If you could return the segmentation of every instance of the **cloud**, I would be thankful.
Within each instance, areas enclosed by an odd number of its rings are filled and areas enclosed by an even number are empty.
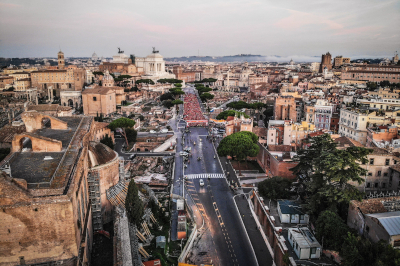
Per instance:
[[[289,16],[279,20],[273,25],[280,28],[285,29],[297,29],[302,27],[306,25],[317,24],[324,24],[328,26],[328,28],[336,30],[341,29],[345,26],[339,23],[321,16],[315,15],[311,13],[304,12],[293,10],[288,10],[290,14]]]
[[[0,3],[0,8],[18,8],[22,7],[22,5],[9,3]]]

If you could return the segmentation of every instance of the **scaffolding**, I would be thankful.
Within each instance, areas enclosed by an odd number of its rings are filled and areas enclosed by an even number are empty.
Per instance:
[[[92,214],[93,228],[94,231],[103,230],[102,218],[101,209],[100,188],[100,182],[99,173],[96,171],[92,171],[88,173],[89,194],[89,198],[91,203]]]

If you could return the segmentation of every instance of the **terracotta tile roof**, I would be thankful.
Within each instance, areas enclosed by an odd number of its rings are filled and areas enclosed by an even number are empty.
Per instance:
[[[364,200],[362,202],[353,200],[352,202],[351,200],[351,204],[357,207],[361,210],[363,214],[382,213],[389,211],[384,207],[383,202],[388,201],[394,201],[394,200],[398,201],[400,200],[400,196],[394,196],[392,197],[388,197],[376,198]]]
[[[334,140],[338,145],[338,147],[365,147],[361,143],[350,138],[344,136],[339,138],[338,138]]]
[[[82,90],[82,94],[107,94],[111,91],[113,91],[111,87],[103,87],[97,86],[99,87],[96,87],[92,89],[87,89],[83,91]]]
[[[95,130],[99,130],[105,128],[109,125],[109,123],[103,122],[94,122],[95,124]]]

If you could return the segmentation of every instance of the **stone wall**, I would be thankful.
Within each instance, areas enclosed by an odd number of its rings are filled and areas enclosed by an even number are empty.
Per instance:
[[[113,213],[112,212],[112,207],[113,207],[107,198],[106,194],[106,190],[113,186],[117,184],[119,180],[119,160],[117,155],[115,159],[103,165],[98,166],[91,168],[91,171],[99,172],[100,186],[100,193],[101,209],[103,225],[104,224],[111,221]]]
[[[51,124],[51,129],[59,129],[61,130],[68,129],[67,123],[57,118],[40,113],[36,111],[27,111],[23,113],[22,112],[21,117],[22,119],[25,124],[27,133],[28,132],[32,132],[37,129],[42,129],[43,125],[43,120],[45,119],[49,119]]]
[[[62,149],[62,143],[61,141],[48,138],[35,135],[32,135],[28,133],[23,133],[25,134],[19,134],[14,136],[12,143],[12,152],[17,152],[21,150],[23,146],[23,142],[24,138],[28,138],[31,140],[32,146],[32,151],[35,152],[60,152]]]
[[[73,258],[77,256],[78,248],[75,239],[75,235],[72,205],[70,201],[58,202],[55,198],[54,202],[42,203],[35,204],[34,201],[29,205],[4,208],[0,213],[0,222],[1,226],[0,233],[0,254],[2,254],[0,260],[0,265],[14,264],[18,264],[22,255],[27,264],[49,261],[54,261]]]

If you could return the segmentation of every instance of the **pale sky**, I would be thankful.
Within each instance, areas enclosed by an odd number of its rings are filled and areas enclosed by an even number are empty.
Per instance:
[[[183,56],[202,55],[217,56],[243,54],[276,55],[301,59],[310,56],[318,56],[329,51],[333,56],[340,55],[351,57],[392,57],[395,51],[400,51],[400,0],[391,1],[381,0],[309,0],[305,1],[293,0],[262,0],[258,1],[222,0],[115,0],[111,1],[91,0],[0,0],[0,57],[55,57],[60,46],[66,57],[90,57],[94,51],[99,56],[109,57],[116,54],[118,46],[128,54],[143,56],[150,54],[153,46],[165,57]]]

